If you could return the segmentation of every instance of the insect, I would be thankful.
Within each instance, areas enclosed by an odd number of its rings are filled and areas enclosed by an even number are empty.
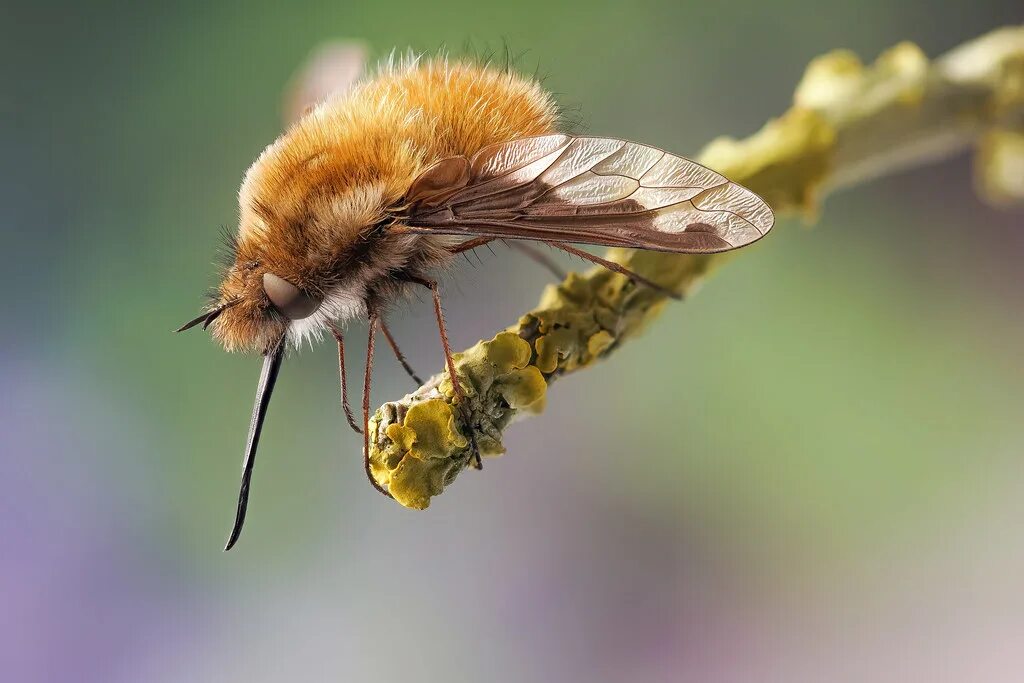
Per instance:
[[[262,153],[247,171],[239,193],[240,215],[230,261],[209,308],[178,331],[202,324],[229,351],[260,352],[263,362],[245,449],[235,520],[225,550],[235,545],[244,524],[255,457],[270,399],[287,347],[330,334],[338,345],[343,410],[353,430],[362,433],[364,470],[375,489],[390,495],[370,474],[368,421],[376,331],[380,328],[400,361],[413,376],[385,322],[385,313],[419,287],[430,291],[443,353],[458,404],[466,400],[455,373],[437,278],[456,255],[499,239],[517,244],[542,243],[620,272],[639,286],[661,288],[640,275],[572,246],[578,244],[625,247],[683,253],[714,253],[742,247],[763,237],[773,225],[773,212],[757,195],[696,163],[649,146],[610,138],[567,135],[556,131],[557,107],[537,81],[486,65],[435,59],[391,64],[344,95],[316,105]],[[360,425],[356,422],[347,403],[343,329],[346,320],[367,319],[369,328]],[[476,468],[481,463],[469,429]]]

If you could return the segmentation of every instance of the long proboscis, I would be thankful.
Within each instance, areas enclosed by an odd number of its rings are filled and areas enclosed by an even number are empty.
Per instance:
[[[234,525],[224,550],[230,550],[235,544],[240,536],[246,515],[250,485],[257,450],[263,424],[283,358],[286,344],[283,336],[265,355],[254,404],[244,456],[240,488]]]

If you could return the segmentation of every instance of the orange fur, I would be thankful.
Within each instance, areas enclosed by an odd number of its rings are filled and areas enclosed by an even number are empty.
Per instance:
[[[435,161],[452,155],[471,155],[488,144],[552,132],[557,115],[552,98],[535,82],[510,72],[470,63],[435,59],[424,61],[413,60],[386,67],[343,99],[319,105],[265,150],[247,172],[239,193],[240,219],[234,263],[228,269],[219,288],[220,303],[240,300],[213,323],[214,336],[229,350],[262,350],[285,331],[287,322],[274,313],[261,286],[263,273],[272,272],[320,298],[351,288],[357,296],[386,300],[386,273],[411,268],[425,270],[444,265],[448,255],[443,238],[390,234],[381,224],[399,204],[415,177]],[[344,306],[337,303],[312,324],[322,326],[332,318],[343,317]]]

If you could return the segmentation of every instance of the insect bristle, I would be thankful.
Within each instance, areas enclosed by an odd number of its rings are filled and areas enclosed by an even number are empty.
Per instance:
[[[228,265],[232,264],[236,258],[239,245],[237,232],[227,225],[220,225],[219,238],[220,246],[217,252],[218,258],[226,261]]]
[[[580,134],[588,132],[590,127],[587,124],[580,105],[576,104],[570,106],[560,104],[556,98],[555,105],[555,121],[558,128],[570,134]],[[560,93],[552,93],[555,97]]]

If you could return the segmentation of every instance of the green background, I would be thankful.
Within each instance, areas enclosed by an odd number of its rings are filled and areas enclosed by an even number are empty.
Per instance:
[[[169,331],[196,313],[214,279],[219,226],[235,226],[237,186],[247,165],[280,131],[282,91],[312,49],[330,38],[358,38],[380,57],[393,49],[512,49],[526,72],[538,68],[563,104],[578,108],[586,132],[629,138],[690,155],[718,134],[746,135],[785,109],[806,62],[828,49],[847,46],[867,59],[907,38],[933,56],[991,28],[1024,19],[1019,2],[682,2],[351,3],[335,2],[93,3],[4,6],[0,24],[0,216],[3,301],[0,343],[0,679],[7,681],[524,681],[1019,680],[1024,626],[1022,283],[1022,213],[987,208],[973,195],[967,158],[899,175],[829,198],[813,231],[789,218],[612,360],[554,386],[545,415],[509,429],[507,455],[462,478],[425,513],[404,510],[378,496],[362,478],[359,442],[340,417],[333,349],[327,344],[288,360],[267,423],[246,534],[235,551],[222,555],[259,361],[223,353],[202,332],[178,337]],[[502,327],[535,302],[548,274],[515,254],[498,248],[445,281],[453,344],[461,349]],[[431,373],[442,363],[426,301],[399,310],[391,324],[415,368]],[[409,391],[408,378],[381,353],[373,404]],[[364,327],[354,325],[351,359],[359,359]]]

